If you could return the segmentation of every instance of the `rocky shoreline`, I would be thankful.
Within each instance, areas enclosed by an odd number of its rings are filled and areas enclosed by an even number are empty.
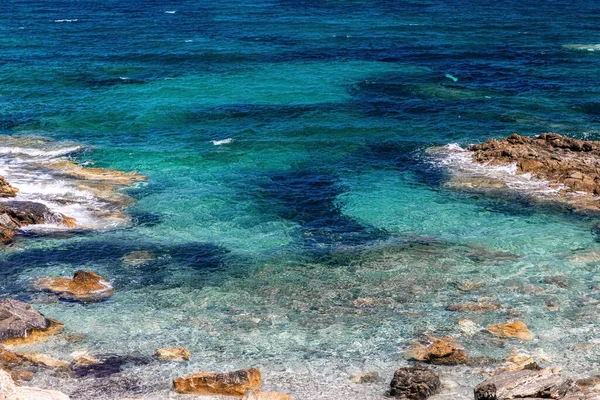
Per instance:
[[[472,191],[483,191],[487,193],[509,192],[542,202],[556,203],[580,212],[591,212],[596,213],[600,211],[600,142],[570,138],[556,133],[543,133],[536,137],[528,137],[515,134],[500,140],[492,139],[480,144],[472,144],[465,149],[458,147],[432,148],[427,151],[439,158],[449,168],[450,178],[446,185],[453,189]]]

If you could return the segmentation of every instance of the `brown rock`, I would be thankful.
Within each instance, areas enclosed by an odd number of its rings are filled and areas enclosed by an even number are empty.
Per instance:
[[[508,322],[510,323],[493,325],[488,326],[487,331],[498,337],[515,338],[526,340],[532,340],[533,336],[531,332],[525,324],[521,321]]]
[[[476,301],[478,302],[465,303],[451,304],[446,308],[450,311],[471,312],[486,311],[491,311],[496,310],[500,308],[500,303],[495,303],[483,301]]]
[[[371,308],[375,305],[375,301],[373,298],[367,297],[365,298],[357,298],[353,303],[356,308]]]
[[[415,343],[407,353],[408,358],[433,364],[448,365],[454,365],[464,363],[467,359],[467,355],[464,349],[445,340],[433,337],[427,337],[425,340]]]
[[[19,190],[18,189],[13,187],[5,180],[3,176],[0,176],[0,197],[15,197],[17,194]]]
[[[20,345],[28,345],[30,344],[44,342],[48,340],[52,337],[62,332],[64,325],[58,321],[54,319],[49,319],[49,326],[45,329],[31,329],[27,337],[15,337],[8,339],[3,340],[1,343],[7,345],[19,346]]]
[[[9,374],[4,371],[0,370],[0,399],[5,400],[69,400],[69,397],[63,393],[52,390],[46,390],[33,387],[22,387],[16,386]]]
[[[290,396],[284,394],[273,392],[261,392],[257,389],[247,389],[244,394],[241,400],[293,400]]]
[[[261,377],[260,370],[256,368],[253,368],[224,373],[218,372],[200,372],[181,378],[175,378],[173,382],[175,391],[182,393],[188,393],[202,395],[215,395],[238,396],[243,396],[247,389],[258,389],[261,383]]]
[[[105,279],[90,271],[77,270],[73,278],[56,278],[50,277],[38,278],[34,285],[36,289],[48,291],[59,295],[60,298],[68,300],[75,300],[85,302],[98,301],[103,300],[109,297],[114,293],[113,288]]]
[[[155,355],[158,359],[166,361],[186,361],[190,359],[190,351],[185,347],[174,347],[170,348],[166,348],[158,349]]]
[[[32,364],[37,366],[41,366],[55,369],[59,369],[68,367],[70,363],[66,361],[56,359],[46,355],[38,353],[17,352],[16,355],[22,359]]]

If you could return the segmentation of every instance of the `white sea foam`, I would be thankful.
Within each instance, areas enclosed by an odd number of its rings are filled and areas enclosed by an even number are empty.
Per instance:
[[[88,229],[103,229],[115,227],[125,221],[114,214],[115,204],[109,200],[101,197],[99,193],[82,185],[82,180],[66,175],[59,170],[53,169],[49,165],[69,160],[68,156],[83,149],[83,146],[72,143],[51,142],[46,139],[27,136],[20,137],[14,136],[0,136],[0,174],[13,186],[19,189],[16,197],[1,200],[33,201],[44,204],[54,213],[61,213],[70,217],[75,218],[77,227]],[[67,229],[66,227],[51,224],[28,226],[27,230]]]
[[[225,138],[227,139],[211,141],[213,145],[217,146],[231,143],[235,140],[231,138]]]
[[[588,51],[592,52],[596,51],[600,51],[600,44],[567,44],[569,45],[564,45],[563,47],[571,50]]]
[[[168,11],[165,11],[166,14],[175,14],[176,12],[176,10],[172,10]]]
[[[534,178],[530,173],[520,174],[517,173],[517,163],[512,163],[505,165],[493,165],[480,163],[473,160],[473,153],[454,143],[442,147],[432,148],[428,151],[433,157],[433,163],[439,166],[446,168],[450,173],[454,182],[473,183],[476,179],[485,178],[495,181],[504,183],[509,189],[525,193],[545,196],[550,195],[555,195],[567,188],[561,184],[555,184],[542,179]],[[482,188],[487,185],[483,183]],[[475,183],[472,187],[477,187]]]
[[[79,20],[77,19],[57,19],[59,20],[54,20],[54,22],[59,23],[65,23],[76,22]]]

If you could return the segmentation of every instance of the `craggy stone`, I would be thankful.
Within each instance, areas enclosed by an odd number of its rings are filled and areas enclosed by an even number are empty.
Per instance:
[[[54,213],[43,204],[29,201],[9,201],[0,203],[0,242],[5,244],[11,242],[17,233],[18,229],[25,226],[48,223],[69,226],[74,226],[76,220],[59,213]]]
[[[0,304],[0,341],[17,337],[24,337],[28,336],[32,329],[47,329],[49,326],[49,320],[42,314],[27,303],[12,299],[5,299]]]
[[[100,276],[90,271],[77,270],[73,278],[66,278],[62,277],[58,278],[48,277],[38,278],[34,284],[34,288],[58,294],[61,299],[68,300],[73,300],[85,302],[98,301],[103,300],[111,296],[114,292],[112,285]]]
[[[354,383],[373,383],[379,380],[379,374],[376,372],[363,372],[361,371],[354,375],[350,380]]]
[[[2,344],[15,346],[26,345],[31,345],[29,344],[44,342],[48,340],[52,337],[61,333],[64,328],[64,325],[58,321],[54,319],[48,319],[49,323],[47,329],[31,329],[27,337],[15,337],[7,339],[1,341]]]
[[[503,165],[516,162],[518,173],[529,173],[533,176],[557,184],[565,185],[567,192],[582,192],[589,195],[587,203],[582,203],[582,200],[572,196],[563,200],[569,202],[575,201],[582,208],[597,210],[599,205],[595,197],[600,194],[600,142],[573,139],[554,133],[544,133],[535,138],[522,136],[515,134],[501,140],[492,139],[484,143],[469,146],[468,150],[473,151],[473,159],[477,162],[494,165]]]
[[[247,389],[258,389],[261,383],[261,377],[260,370],[256,368],[253,368],[223,373],[219,372],[200,372],[181,378],[175,378],[173,382],[174,390],[180,393],[187,393],[203,395],[243,396]]]
[[[525,324],[521,321],[515,321],[504,324],[500,324],[492,325],[488,326],[487,331],[498,337],[512,338],[516,338],[526,340],[532,340],[533,336],[531,332]]]
[[[534,399],[538,398],[555,399],[561,399],[570,391],[573,386],[573,380],[561,375],[558,368],[547,368],[539,370],[525,369],[517,371],[505,371],[489,378],[475,387],[475,400],[505,400],[519,398],[526,399],[524,398]]]
[[[186,361],[190,359],[190,351],[185,347],[175,347],[169,348],[158,349],[154,356],[160,360],[167,361]]]
[[[0,197],[15,197],[17,194],[19,190],[18,189],[13,187],[7,182],[3,176],[0,176]]]
[[[401,368],[396,371],[390,385],[391,386],[390,395],[398,399],[407,400],[423,400],[434,394],[438,393],[441,387],[441,382],[435,371],[420,367],[414,367],[412,368]]]
[[[427,337],[426,339],[413,344],[413,345],[406,355],[411,359],[425,362],[433,364],[446,365],[454,365],[464,363],[468,358],[464,349],[453,344],[445,340],[433,337]]]
[[[0,399],[3,400],[69,400],[70,398],[66,395],[58,391],[41,389],[33,387],[20,387],[15,384],[8,373],[0,369]]]

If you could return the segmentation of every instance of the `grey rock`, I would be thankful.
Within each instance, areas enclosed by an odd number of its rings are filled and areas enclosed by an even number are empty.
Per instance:
[[[26,337],[31,329],[48,329],[49,322],[41,313],[28,304],[14,299],[5,299],[0,304],[0,341],[11,338],[20,337]]]
[[[391,385],[390,395],[398,399],[407,400],[423,400],[434,394],[438,393],[441,387],[441,381],[435,372],[429,369],[418,366],[411,368],[401,368],[396,371],[390,385]]]
[[[546,368],[540,370],[530,369],[526,369],[518,371],[505,371],[489,378],[478,385],[475,389],[475,400],[493,400],[526,399],[562,399],[572,389],[574,382],[572,379],[562,376],[558,368]]]

